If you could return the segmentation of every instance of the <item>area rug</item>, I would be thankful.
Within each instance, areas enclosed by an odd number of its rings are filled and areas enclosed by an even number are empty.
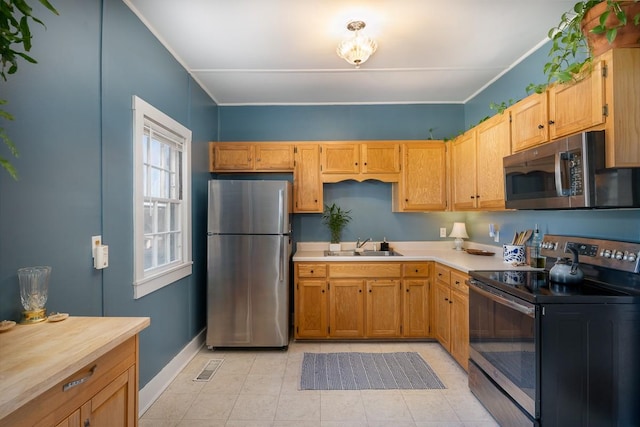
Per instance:
[[[414,352],[375,353],[346,352],[342,353],[305,353],[302,364],[302,370],[300,386],[300,390],[352,390],[375,389],[445,389],[444,385],[435,373],[419,354]]]

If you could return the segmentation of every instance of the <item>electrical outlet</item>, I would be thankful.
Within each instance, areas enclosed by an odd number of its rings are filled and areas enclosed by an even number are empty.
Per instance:
[[[96,248],[98,248],[101,244],[102,246],[102,240],[101,235],[97,235],[99,236],[92,236],[91,241],[92,258],[95,258],[96,254]]]
[[[445,227],[441,227],[443,228],[440,228],[440,237],[447,237],[446,234],[447,232]]]

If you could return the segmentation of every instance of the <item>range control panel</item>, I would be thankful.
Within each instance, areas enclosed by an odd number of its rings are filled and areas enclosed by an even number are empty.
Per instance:
[[[635,243],[619,241],[555,235],[544,235],[541,252],[544,256],[557,258],[573,256],[569,248],[575,248],[579,255],[579,262],[629,272],[636,273],[640,273],[640,243]]]

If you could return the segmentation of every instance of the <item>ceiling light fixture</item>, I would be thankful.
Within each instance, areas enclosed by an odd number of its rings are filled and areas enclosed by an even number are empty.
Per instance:
[[[347,24],[347,30],[355,32],[355,36],[340,43],[337,48],[337,54],[351,64],[354,64],[358,68],[377,50],[377,43],[372,39],[360,32],[367,25],[362,21],[352,21]]]

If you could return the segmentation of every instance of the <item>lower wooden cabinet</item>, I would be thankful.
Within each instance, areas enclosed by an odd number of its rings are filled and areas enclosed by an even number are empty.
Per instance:
[[[48,390],[37,399],[21,408],[0,421],[0,425],[15,426],[21,425],[30,426],[81,427],[89,426],[93,427],[136,426],[138,418],[137,397],[138,390],[137,377],[137,336],[129,339],[103,356],[89,363],[60,383]]]
[[[468,370],[469,344],[469,321],[468,286],[466,282],[469,276],[462,272],[440,264],[436,264],[435,271],[434,297],[433,301],[434,309],[434,335],[440,343],[464,369]]]
[[[294,311],[295,339],[344,339],[425,338],[430,337],[430,313],[429,309],[430,281],[433,262],[410,262],[406,263],[390,262],[338,262],[316,263],[296,262],[295,267]]]

